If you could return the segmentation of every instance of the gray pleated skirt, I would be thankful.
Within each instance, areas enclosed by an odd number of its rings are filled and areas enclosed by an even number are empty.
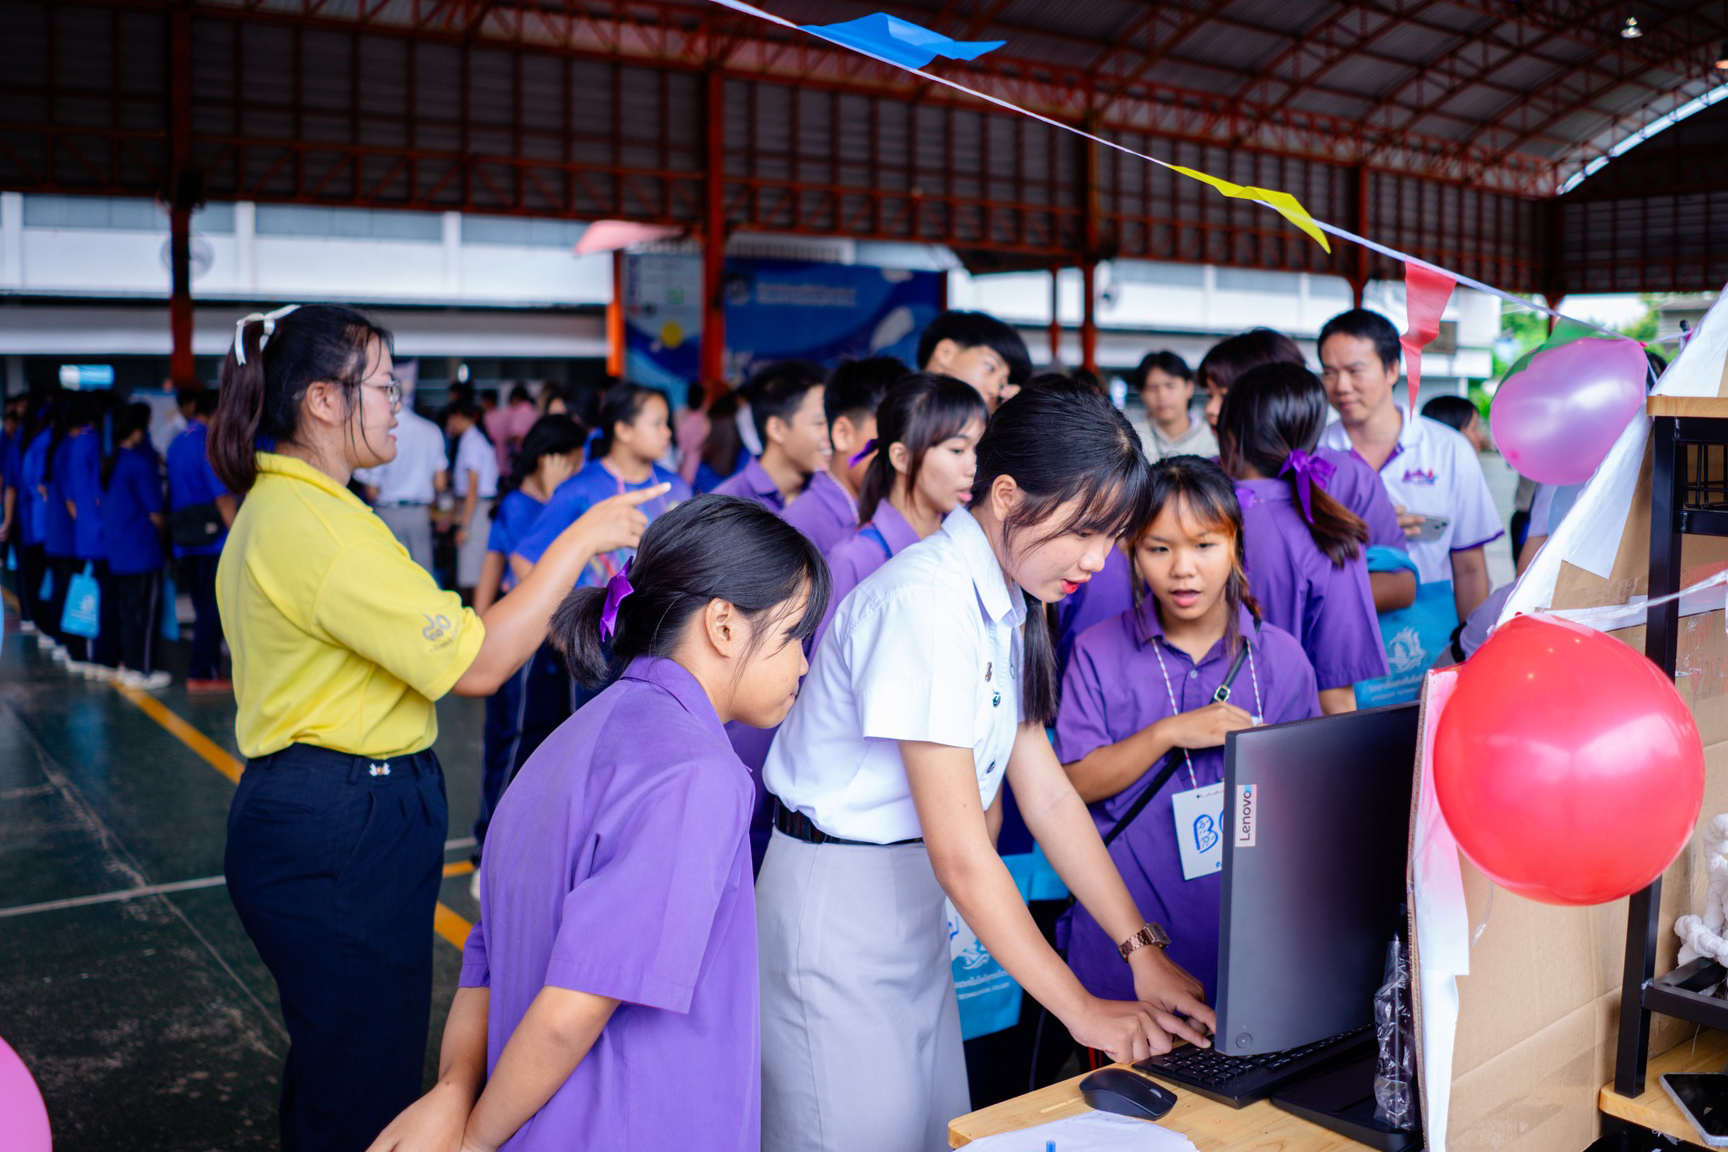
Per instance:
[[[948,1148],[947,1122],[970,1109],[960,1023],[948,949],[944,897],[923,844],[875,847],[807,843],[774,831],[757,884],[762,1015],[764,1152],[934,1152]]]

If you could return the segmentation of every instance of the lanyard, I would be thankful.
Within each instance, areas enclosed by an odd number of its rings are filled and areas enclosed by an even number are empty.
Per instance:
[[[1155,638],[1152,645],[1166,688],[1173,717],[1180,712],[1166,665],[1161,654],[1161,641]],[[1251,649],[1248,650],[1248,663],[1255,695],[1256,717],[1263,716],[1263,707],[1255,663]],[[1191,756],[1185,747],[1183,751],[1185,764],[1190,778],[1191,787],[1198,788],[1197,778],[1192,766]],[[1242,642],[1246,646],[1248,642],[1245,637]]]

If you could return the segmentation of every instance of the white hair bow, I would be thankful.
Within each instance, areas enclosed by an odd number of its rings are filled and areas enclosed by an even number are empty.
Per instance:
[[[262,332],[259,343],[259,352],[261,356],[268,338],[274,333],[275,321],[293,312],[300,306],[296,304],[291,304],[267,313],[252,313],[237,321],[234,347],[237,363],[243,366],[246,362],[243,344],[244,327],[249,323],[256,321],[262,324]]]

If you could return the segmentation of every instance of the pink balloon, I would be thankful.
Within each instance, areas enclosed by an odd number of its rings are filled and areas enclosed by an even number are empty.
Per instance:
[[[0,1038],[0,1147],[10,1152],[51,1152],[52,1143],[48,1118],[43,1100],[34,1080],[21,1058],[4,1040]]]
[[[1571,485],[1589,479],[1644,401],[1648,364],[1642,347],[1636,341],[1584,338],[1537,352],[1525,368],[1504,381],[1493,401],[1490,424],[1496,445],[1517,472],[1540,482]]]

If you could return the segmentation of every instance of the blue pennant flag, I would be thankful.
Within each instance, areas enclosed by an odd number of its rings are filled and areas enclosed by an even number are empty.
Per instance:
[[[838,24],[800,26],[802,30],[909,68],[923,68],[937,56],[961,60],[972,60],[1004,45],[1006,41],[962,42],[885,13],[874,14]]]

